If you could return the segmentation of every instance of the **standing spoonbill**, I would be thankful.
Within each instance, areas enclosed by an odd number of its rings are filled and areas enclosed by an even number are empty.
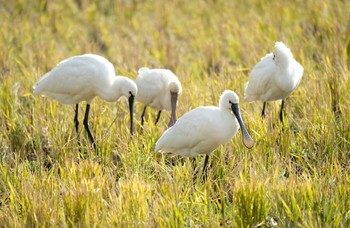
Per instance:
[[[137,87],[133,80],[122,76],[116,76],[114,66],[106,59],[98,55],[90,54],[84,54],[86,55],[74,56],[60,62],[57,66],[40,78],[34,87],[33,95],[41,94],[55,99],[64,104],[76,104],[75,111],[74,121],[77,134],[79,133],[78,108],[80,102],[85,101],[87,104],[83,123],[89,138],[95,149],[97,148],[92,134],[90,130],[88,120],[90,108],[90,105],[94,97],[97,96],[109,102],[117,101],[122,96],[128,97],[130,116],[130,132],[133,136],[133,108],[134,98],[137,94]]]
[[[303,74],[304,69],[293,57],[292,53],[288,47],[282,42],[276,42],[274,52],[268,54],[264,57],[255,65],[250,74],[250,77],[245,90],[244,101],[249,102],[259,100],[263,102],[262,117],[265,117],[265,110],[266,102],[269,101],[282,100],[280,112],[280,120],[283,124],[283,111],[285,99],[290,96],[292,92],[296,89],[299,84]]]
[[[240,114],[239,103],[239,99],[235,92],[229,90],[225,90],[220,97],[219,106],[202,106],[194,109],[180,117],[174,125],[166,130],[156,143],[155,152],[170,153],[190,157],[195,157],[199,154],[206,154],[203,171],[203,176],[205,180],[207,176],[207,168],[209,156],[215,149],[235,136],[239,128],[241,128],[244,145],[248,148],[253,148],[254,142],[246,129]]]
[[[140,102],[145,104],[141,117],[141,126],[144,122],[144,117],[147,106],[149,106],[159,111],[155,123],[156,125],[159,120],[162,110],[171,110],[171,117],[168,126],[172,126],[176,121],[176,109],[178,101],[178,98],[182,91],[181,84],[176,75],[171,71],[167,69],[150,69],[146,67],[143,67],[138,70],[138,75],[134,82],[137,84],[138,89],[138,93],[135,99]]]

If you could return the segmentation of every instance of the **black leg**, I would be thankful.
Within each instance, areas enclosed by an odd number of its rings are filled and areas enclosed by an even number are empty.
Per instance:
[[[197,158],[193,157],[188,158],[190,159],[192,165],[193,173],[193,180],[196,180],[198,175],[197,167],[196,163],[196,159]]]
[[[162,110],[159,110],[157,116],[155,123],[155,126],[157,124],[160,118],[160,117]]]
[[[79,104],[76,104],[75,114],[74,119],[75,126],[77,135],[79,135],[79,127],[78,112]]]
[[[264,102],[263,104],[262,115],[261,113],[263,119],[265,116],[265,112],[266,102]]]
[[[88,134],[88,136],[90,140],[93,145],[95,150],[96,150],[96,145],[92,134],[90,130],[88,121],[90,106],[90,104],[87,104],[86,107],[85,115],[84,120],[84,126]]]
[[[190,160],[192,165],[193,171],[196,171],[196,158],[194,157],[190,157]]]
[[[202,175],[204,183],[207,179],[208,175],[208,167],[209,155],[206,155],[204,165]]]
[[[76,131],[78,143],[80,153],[81,152],[81,148],[80,148],[81,146],[79,136],[79,125],[78,114],[79,104],[76,104],[76,106],[74,120]]]
[[[283,122],[283,110],[285,101],[283,99],[281,103],[280,116],[280,120],[282,124]]]
[[[144,116],[146,111],[147,105],[145,105],[145,106],[142,113],[141,118],[141,124],[143,127],[144,121]]]

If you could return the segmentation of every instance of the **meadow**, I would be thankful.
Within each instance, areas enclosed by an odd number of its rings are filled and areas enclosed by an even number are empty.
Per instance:
[[[0,227],[251,227],[350,227],[350,85],[349,81],[350,51],[350,0],[303,1],[253,0],[240,1],[212,0],[207,1],[163,0],[146,1],[132,0],[66,0],[56,1],[0,0]],[[141,130],[140,119],[143,105],[135,103],[135,136],[131,138],[128,130],[129,118],[126,98],[112,104],[97,98],[92,102],[90,124],[99,150],[94,151],[83,129],[80,134],[81,146],[78,145],[73,123],[74,105],[63,105],[49,98],[31,95],[37,79],[67,57],[87,53],[101,54],[113,63],[117,74],[135,78],[140,67],[169,68],[179,77],[183,87],[177,113],[178,117],[200,105],[217,105],[219,97],[225,89],[233,90],[242,98],[250,70],[265,54],[272,51],[275,41],[283,41],[290,47],[295,57],[304,67],[304,75],[298,88],[286,102],[286,126],[283,130],[278,118],[279,102],[268,102],[265,119],[261,119],[262,102],[240,103],[241,113],[247,128],[255,142],[255,146],[249,150],[243,146],[240,131],[234,139],[218,148],[210,157],[209,177],[207,181],[194,180],[191,161],[187,158],[154,153],[155,143],[167,127],[170,113],[164,112],[157,127],[153,124],[157,111],[149,109],[145,126]],[[204,156],[198,156],[196,160],[198,170],[203,166]],[[83,103],[80,112],[82,121],[84,108]]]

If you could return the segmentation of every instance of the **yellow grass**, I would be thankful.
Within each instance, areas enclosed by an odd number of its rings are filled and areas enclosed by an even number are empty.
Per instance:
[[[11,227],[46,226],[151,227],[255,227],[350,227],[350,114],[349,109],[350,1],[296,1],[258,0],[236,1],[217,0],[205,1],[164,0],[146,1],[131,0],[99,1],[87,0],[37,1],[16,0],[0,2],[0,87],[0,225]],[[190,160],[153,153],[155,143],[165,129],[170,113],[163,114],[158,127],[153,124],[156,113],[149,110],[146,124],[141,135],[140,124],[141,104],[135,104],[136,135],[130,140],[126,99],[110,104],[98,98],[92,102],[91,127],[98,145],[98,153],[94,152],[83,130],[81,135],[82,149],[78,147],[73,120],[74,107],[60,104],[52,99],[32,96],[32,87],[40,76],[54,67],[60,61],[75,54],[94,53],[104,56],[113,63],[118,73],[135,79],[139,67],[169,68],[178,75],[184,90],[179,102],[178,117],[199,105],[216,105],[223,90],[232,89],[242,98],[249,71],[267,52],[271,52],[275,41],[283,41],[290,47],[296,59],[304,66],[305,72],[299,87],[287,101],[287,129],[282,131],[278,118],[279,102],[270,102],[267,107],[267,119],[260,119],[262,103],[240,103],[242,115],[249,131],[256,142],[255,147],[249,151],[242,143],[240,133],[230,142],[220,147],[211,155],[208,182],[195,181]],[[203,166],[203,156],[196,159],[198,170]],[[79,157],[79,149],[86,152],[85,158]]]

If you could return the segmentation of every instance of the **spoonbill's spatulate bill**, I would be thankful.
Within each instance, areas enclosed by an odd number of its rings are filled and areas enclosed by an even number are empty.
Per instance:
[[[159,121],[160,115],[162,110],[171,110],[171,117],[168,126],[172,126],[176,121],[176,109],[178,101],[178,98],[182,91],[181,84],[177,77],[174,73],[167,69],[151,69],[144,67],[139,69],[137,79],[136,77],[135,81],[138,87],[138,93],[135,99],[140,102],[145,104],[145,106],[141,118],[141,124],[143,125],[144,121],[144,117],[147,106],[149,106],[159,111],[156,119],[155,124]]]
[[[113,65],[106,58],[93,54],[87,54],[83,55],[71,57],[60,62],[57,66],[40,78],[34,87],[34,95],[41,94],[55,99],[64,104],[76,104],[74,120],[77,134],[79,133],[78,108],[80,102],[85,101],[87,102],[84,120],[84,126],[88,134],[88,137],[96,150],[96,145],[92,134],[90,130],[88,121],[90,105],[94,97],[97,96],[109,102],[117,101],[122,96],[127,97],[129,101],[130,121],[130,133],[133,134],[133,108],[134,98],[137,94],[137,87],[133,80],[122,76],[116,76]]]
[[[219,106],[202,106],[192,110],[181,117],[178,120],[174,125],[166,130],[156,143],[155,151],[157,152],[170,153],[185,156],[194,157],[201,153],[206,155],[203,171],[203,175],[207,176],[207,167],[209,156],[217,147],[233,138],[240,127],[242,131],[243,143],[248,148],[253,148],[254,142],[247,131],[240,114],[239,103],[239,99],[236,93],[226,89],[220,97]]]
[[[265,117],[265,110],[266,102],[269,101],[282,100],[280,114],[280,119],[283,123],[283,114],[284,100],[296,89],[299,84],[303,74],[303,67],[294,59],[291,50],[282,42],[276,42],[274,52],[268,54],[264,57],[255,65],[250,74],[250,77],[245,90],[244,101],[250,102],[259,100],[263,102],[262,116]]]

